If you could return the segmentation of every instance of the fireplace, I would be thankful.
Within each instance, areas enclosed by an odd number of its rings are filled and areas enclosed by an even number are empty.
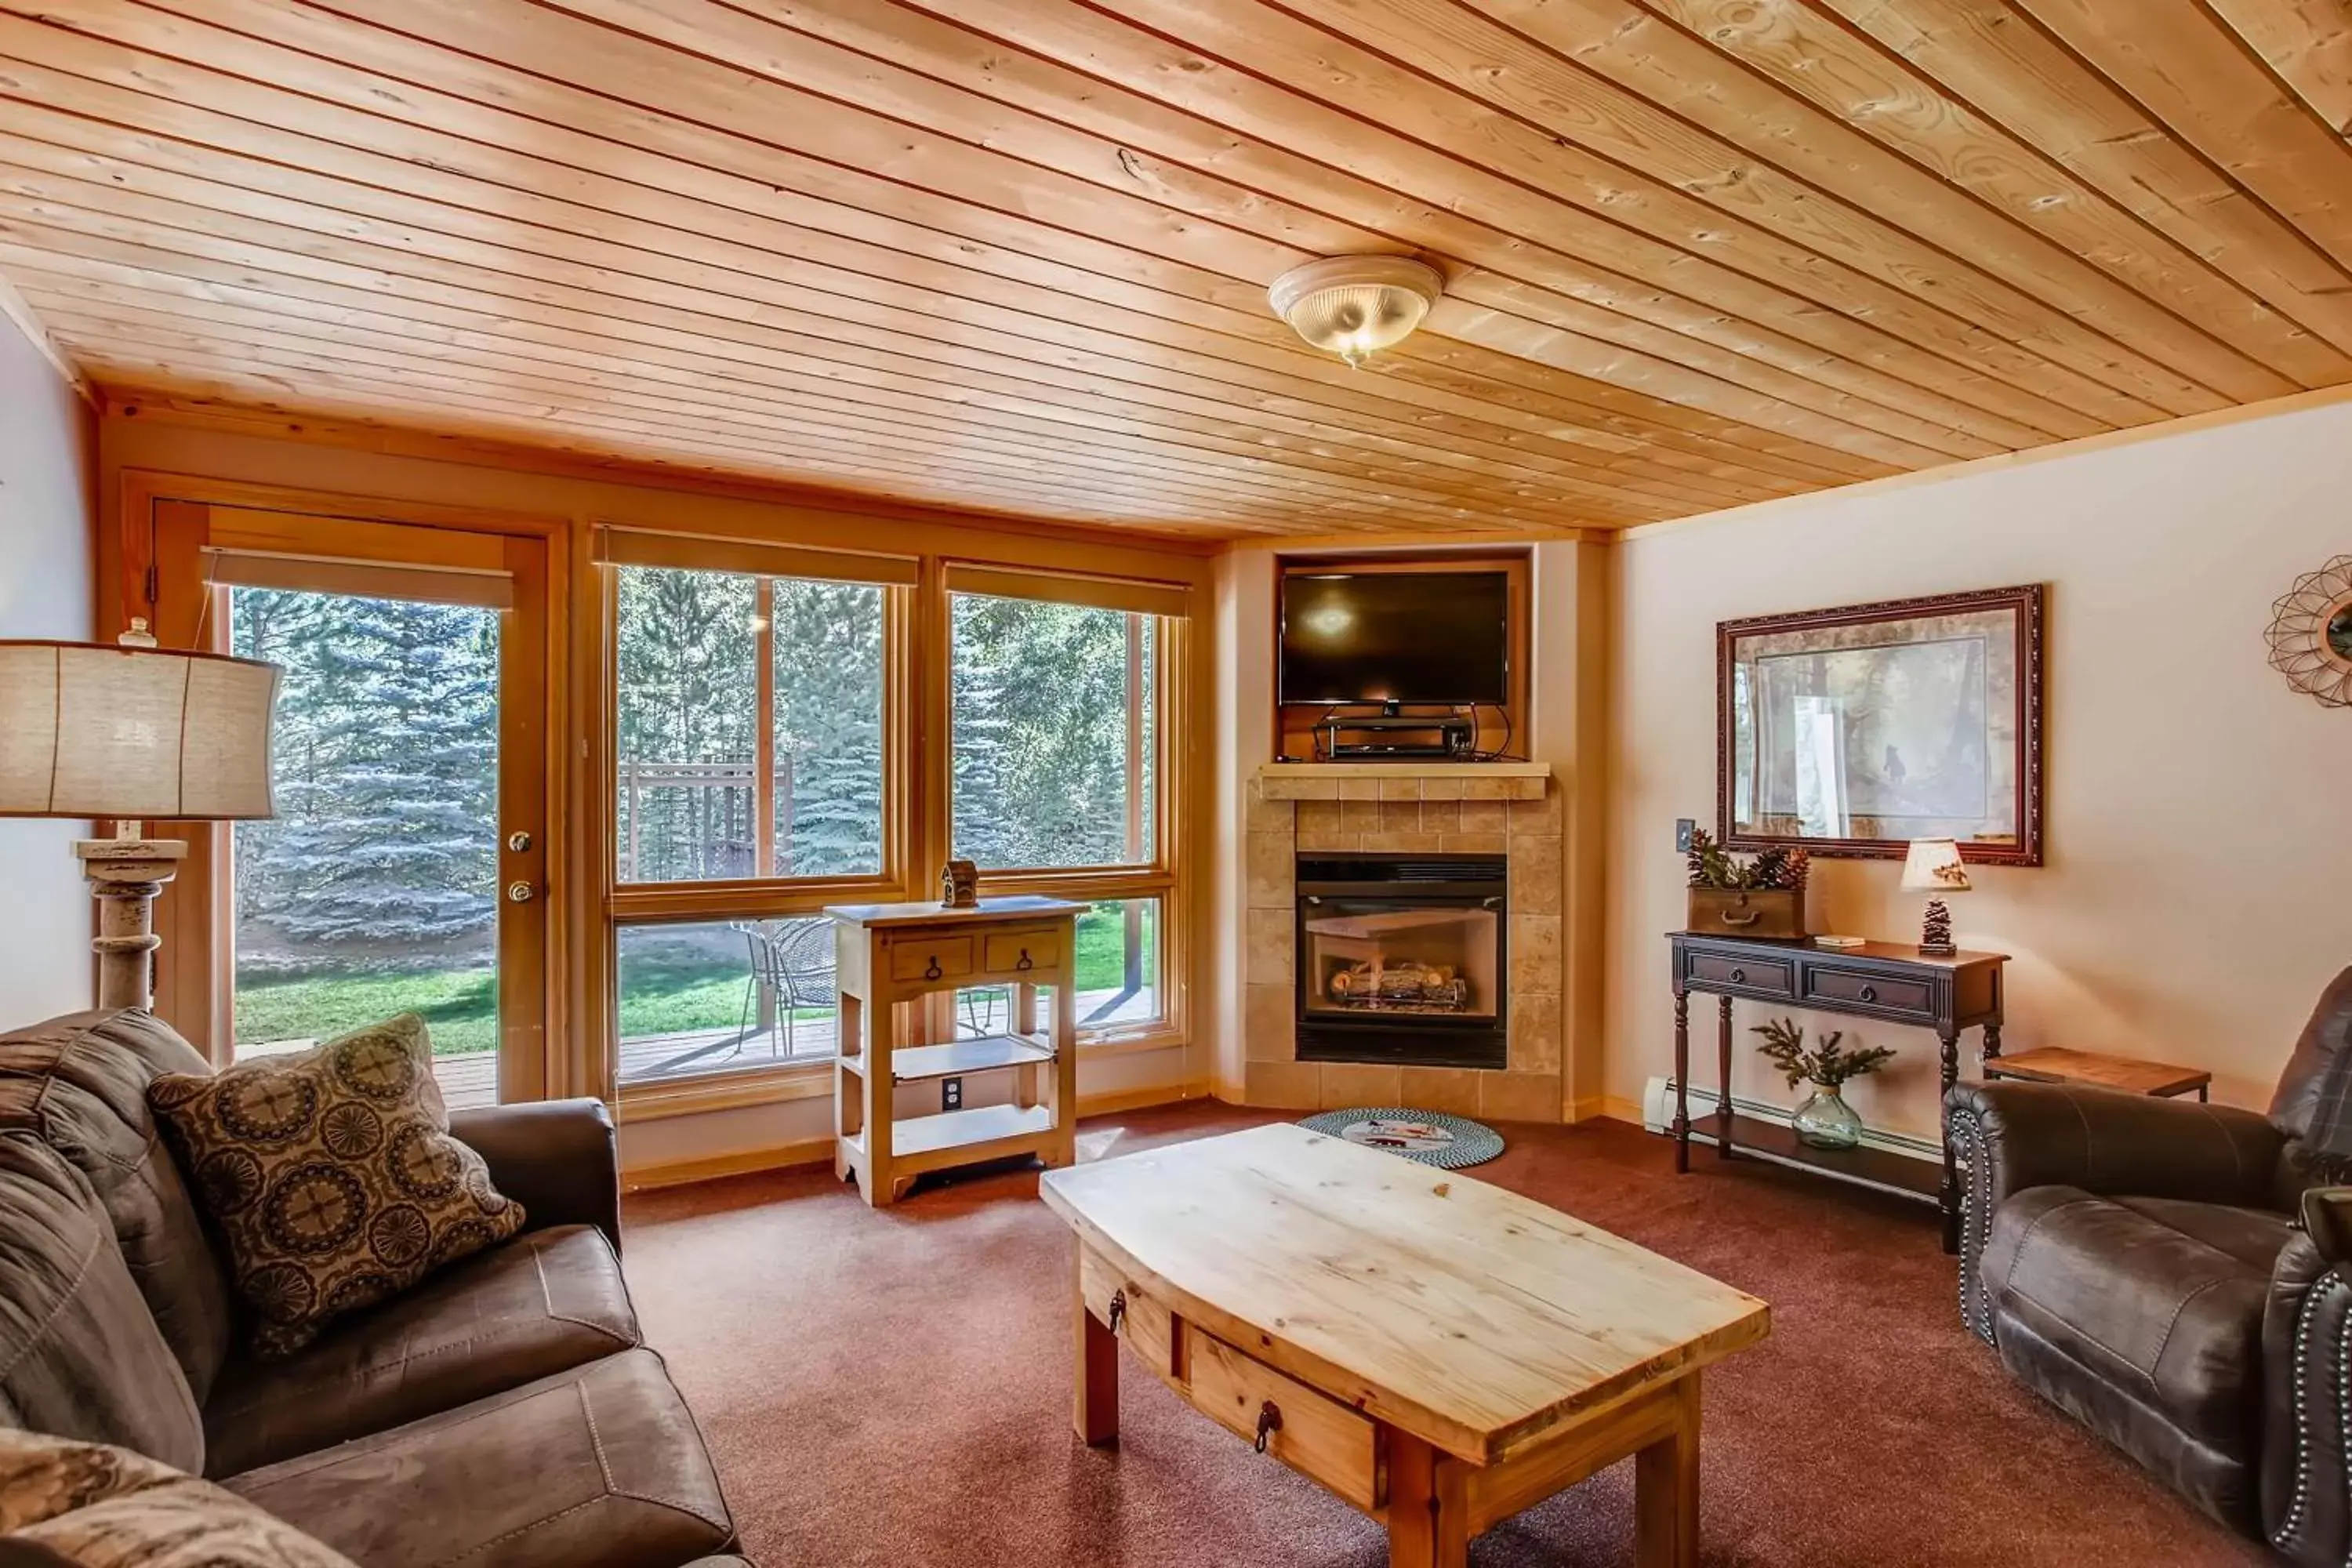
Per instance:
[[[1507,858],[1501,855],[1332,853],[1297,859],[1297,1057],[1298,1060],[1501,1068],[1507,1066]]]

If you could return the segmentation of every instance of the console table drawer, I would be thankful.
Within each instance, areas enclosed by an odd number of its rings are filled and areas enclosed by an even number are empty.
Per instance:
[[[967,935],[890,944],[889,951],[889,970],[892,979],[900,981],[934,980],[970,974],[974,968],[973,939]]]
[[[1253,1442],[1268,1405],[1279,1415],[1279,1426],[1267,1434],[1265,1451],[1365,1510],[1377,1510],[1385,1501],[1378,1438],[1373,1421],[1358,1411],[1255,1360],[1188,1323],[1188,1393],[1192,1405]]]
[[[988,935],[984,946],[984,967],[990,974],[1015,975],[1054,968],[1061,960],[1059,934],[1048,930]]]
[[[1787,962],[1696,952],[1689,956],[1689,973],[1691,980],[1715,985],[1739,986],[1752,992],[1786,995],[1794,994],[1793,965]]]
[[[1824,1000],[1912,1014],[1932,1019],[1934,1005],[1932,990],[1927,984],[1872,973],[1816,965],[1808,968],[1805,994]]]

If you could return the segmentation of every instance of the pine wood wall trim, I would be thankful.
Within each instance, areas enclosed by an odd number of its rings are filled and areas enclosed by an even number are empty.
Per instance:
[[[2217,0],[2150,9],[2084,0],[80,0],[0,11],[0,274],[81,377],[184,406],[341,426],[353,442],[488,443],[731,479],[831,486],[878,506],[917,504],[1190,541],[1522,535],[1646,526],[2352,384],[2352,89],[2339,7],[2300,0]],[[1423,330],[1360,373],[1301,346],[1264,304],[1268,281],[1315,255],[1416,254],[1448,279]]]

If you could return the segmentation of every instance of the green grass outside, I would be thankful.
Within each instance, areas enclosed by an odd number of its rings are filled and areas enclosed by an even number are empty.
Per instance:
[[[493,975],[484,967],[407,973],[366,973],[239,980],[236,1000],[236,1039],[244,1044],[294,1038],[326,1038],[407,1011],[426,1019],[436,1056],[491,1051],[497,1044]],[[741,1016],[747,974],[743,960],[698,952],[632,955],[624,948],[620,1032],[623,1038],[735,1026]],[[1077,988],[1081,993],[1117,990],[1124,983],[1123,920],[1118,906],[1095,906],[1077,921]],[[1147,911],[1144,952],[1145,984],[1158,984],[1152,911]],[[823,1017],[831,1010],[799,1010],[802,1020]]]

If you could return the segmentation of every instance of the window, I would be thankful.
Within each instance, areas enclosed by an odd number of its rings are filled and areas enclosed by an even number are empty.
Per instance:
[[[1097,1037],[1141,1031],[1164,1020],[1160,986],[1160,900],[1149,898],[1095,901],[1087,906],[1076,920],[1076,1015],[1081,1032]],[[1010,986],[979,986],[956,992],[956,1023],[960,1033],[968,1037],[1001,1033],[1012,1028],[1013,993]]]
[[[1155,858],[1157,616],[1141,613],[1040,599],[962,592],[952,595],[952,837],[956,854],[988,868],[1047,868],[1150,865]]]
[[[1074,1001],[1082,1039],[1165,1041],[1181,1025],[1181,997],[1165,984],[1179,889],[1171,861],[1166,752],[1171,683],[1182,679],[1184,588],[943,563],[929,575],[911,561],[609,527],[598,537],[611,602],[613,879],[609,888],[615,1079],[645,1106],[694,1103],[699,1080],[825,1062],[836,1053],[834,903],[932,898],[940,859],[966,856],[982,864],[984,895],[1038,892],[1080,902]],[[1011,1028],[1013,988],[976,986],[922,1010],[931,1037]],[[925,704],[944,702],[946,725],[924,725]],[[755,1083],[718,1092],[755,1097],[769,1091]]]
[[[883,871],[884,727],[883,651],[886,590],[881,585],[645,565],[619,566],[616,584],[616,879],[621,884],[874,876]]]
[[[831,1058],[835,1047],[835,946],[832,922],[820,915],[789,919],[624,926],[617,934],[618,1079],[624,1085]]]

